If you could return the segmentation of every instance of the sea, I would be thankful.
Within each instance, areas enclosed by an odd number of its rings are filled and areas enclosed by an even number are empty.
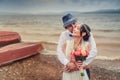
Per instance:
[[[56,50],[59,38],[61,32],[65,30],[63,26],[62,20],[62,16],[66,14],[41,14],[33,14],[35,15],[27,14],[16,14],[14,15],[0,15],[0,30],[3,31],[12,31],[17,32],[19,33],[21,37],[23,42],[42,42],[45,48],[45,51],[42,53],[51,54],[56,54]],[[82,14],[73,14],[74,17],[77,18],[78,22],[81,24],[87,24],[91,29],[95,39],[98,51],[96,59],[108,59],[112,60],[116,59],[120,59],[120,14],[116,13],[96,13],[98,14],[93,13],[89,13],[85,14],[81,13]]]

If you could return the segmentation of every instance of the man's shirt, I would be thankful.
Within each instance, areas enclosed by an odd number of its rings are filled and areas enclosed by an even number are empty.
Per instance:
[[[57,52],[58,58],[63,65],[67,65],[69,62],[69,61],[66,57],[64,53],[62,48],[63,48],[64,43],[68,40],[70,40],[74,38],[72,37],[71,36],[71,32],[69,30],[65,30],[67,31],[62,32],[60,36],[57,48]],[[91,35],[88,41],[91,47],[90,53],[86,59],[83,63],[83,66],[90,64],[94,59],[95,58],[97,54],[97,50],[95,41],[92,34]]]

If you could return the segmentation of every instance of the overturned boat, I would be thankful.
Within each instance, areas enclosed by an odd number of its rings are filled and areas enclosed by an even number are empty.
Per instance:
[[[37,43],[33,42],[35,43],[28,42],[24,42],[26,43],[23,42],[21,43],[17,43],[5,46],[0,48],[0,65],[1,65],[12,62],[16,60],[17,60],[31,56],[36,54],[42,50],[43,50],[43,46],[39,43]]]
[[[0,31],[0,47],[3,46],[14,43],[20,42],[21,41],[21,37],[20,36],[17,32],[7,31]]]

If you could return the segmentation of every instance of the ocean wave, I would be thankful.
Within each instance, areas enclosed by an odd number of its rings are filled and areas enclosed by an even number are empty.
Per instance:
[[[102,56],[98,56],[94,59],[106,60],[120,60],[120,56],[114,57],[110,56],[112,57]]]
[[[120,38],[119,36],[116,35],[118,34],[114,35],[111,34],[111,36],[102,34],[102,35],[95,34],[94,37],[100,39],[98,38],[110,39],[114,39],[119,40]]]
[[[97,43],[97,46],[106,46],[111,47],[112,46],[116,47],[120,47],[120,43],[113,43],[109,42],[105,43],[107,42],[103,43],[105,42],[99,43],[101,42]]]
[[[120,29],[91,29],[94,31],[107,32],[120,32]]]
[[[58,43],[59,42],[54,42],[44,41],[39,42],[46,45],[57,45]]]
[[[51,42],[43,41],[41,42],[43,46],[46,50],[51,51],[56,51],[57,47],[57,42]],[[52,52],[50,52],[50,53],[51,53]]]

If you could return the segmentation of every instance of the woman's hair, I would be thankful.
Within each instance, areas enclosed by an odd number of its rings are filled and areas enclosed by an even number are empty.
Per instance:
[[[90,40],[89,39],[91,30],[89,26],[85,24],[82,24],[80,30],[80,32],[81,36],[83,32],[86,32],[86,34],[87,35],[83,36],[83,40],[86,41]]]

